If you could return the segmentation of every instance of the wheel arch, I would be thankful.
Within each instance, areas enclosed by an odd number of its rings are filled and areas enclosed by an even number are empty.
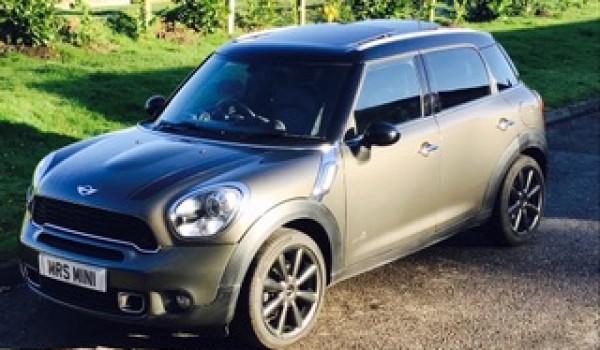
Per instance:
[[[513,140],[502,155],[496,166],[488,184],[484,197],[480,214],[479,221],[485,221],[493,212],[498,192],[512,164],[522,155],[526,155],[536,160],[542,169],[544,176],[548,174],[547,145],[545,135],[542,131],[535,130],[523,133]]]
[[[283,225],[283,227],[291,228],[299,231],[309,236],[317,245],[321,251],[326,265],[326,283],[327,285],[331,282],[332,268],[332,262],[333,258],[332,253],[331,240],[324,227],[318,222],[310,218],[304,218],[302,219],[295,219]]]
[[[537,147],[529,147],[521,151],[521,155],[526,155],[534,159],[540,166],[543,173],[544,177],[547,177],[548,173],[548,162],[546,153],[539,148]]]
[[[233,319],[236,306],[238,302],[239,293],[246,278],[251,265],[260,247],[280,228],[284,227],[298,230],[306,234],[314,240],[321,250],[326,265],[327,285],[331,280],[332,274],[342,266],[343,258],[342,240],[337,223],[333,215],[322,203],[307,199],[294,199],[276,205],[251,225],[239,242],[225,269],[221,282],[221,286],[231,287],[236,291],[231,301],[228,322]]]

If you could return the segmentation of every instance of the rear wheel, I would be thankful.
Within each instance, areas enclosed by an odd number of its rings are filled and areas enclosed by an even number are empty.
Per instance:
[[[268,240],[258,252],[243,290],[246,294],[241,296],[242,300],[241,321],[250,323],[245,325],[249,338],[258,345],[270,348],[277,348],[290,345],[309,333],[314,326],[323,302],[326,281],[324,259],[316,243],[308,236],[298,231],[290,229],[280,229],[272,238]]]
[[[538,164],[533,158],[526,156],[520,156],[512,165],[505,178],[498,197],[492,222],[494,238],[500,243],[504,245],[516,246],[524,243],[531,239],[537,232],[543,211],[545,195],[545,187],[544,176]]]

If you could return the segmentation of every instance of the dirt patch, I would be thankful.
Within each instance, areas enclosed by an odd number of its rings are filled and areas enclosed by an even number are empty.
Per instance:
[[[40,58],[43,59],[48,59],[59,55],[57,50],[51,47],[47,46],[29,46],[21,44],[17,45],[10,45],[0,42],[0,54],[6,54],[12,52],[16,52],[26,54],[27,56]]]
[[[156,33],[157,38],[163,39],[168,41],[175,42],[181,44],[193,45],[197,44],[197,33],[183,25],[179,23],[171,21],[161,21],[157,23],[156,29],[157,35]]]

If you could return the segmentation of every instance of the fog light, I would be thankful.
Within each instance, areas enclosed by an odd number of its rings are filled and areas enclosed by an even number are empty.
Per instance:
[[[185,291],[176,291],[166,291],[162,293],[163,302],[166,311],[170,313],[182,313],[190,310],[193,306],[193,299],[189,293]]]
[[[178,293],[175,298],[176,303],[178,307],[179,308],[183,311],[189,310],[191,308],[192,304],[192,300],[190,296],[184,293]]]

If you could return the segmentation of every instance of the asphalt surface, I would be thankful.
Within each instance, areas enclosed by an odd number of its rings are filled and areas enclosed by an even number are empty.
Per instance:
[[[532,244],[510,249],[491,246],[481,232],[476,230],[464,233],[438,245],[336,285],[328,290],[325,305],[317,326],[308,338],[296,345],[294,349],[357,348],[514,348],[599,349],[600,311],[600,112],[587,116],[555,124],[548,131],[551,153],[546,214],[540,229],[540,234]],[[198,338],[176,338],[160,332],[107,322],[54,305],[35,296],[21,283],[8,283],[9,277],[0,275],[0,347],[97,347],[239,348],[243,346],[232,338],[209,338],[205,332]]]

